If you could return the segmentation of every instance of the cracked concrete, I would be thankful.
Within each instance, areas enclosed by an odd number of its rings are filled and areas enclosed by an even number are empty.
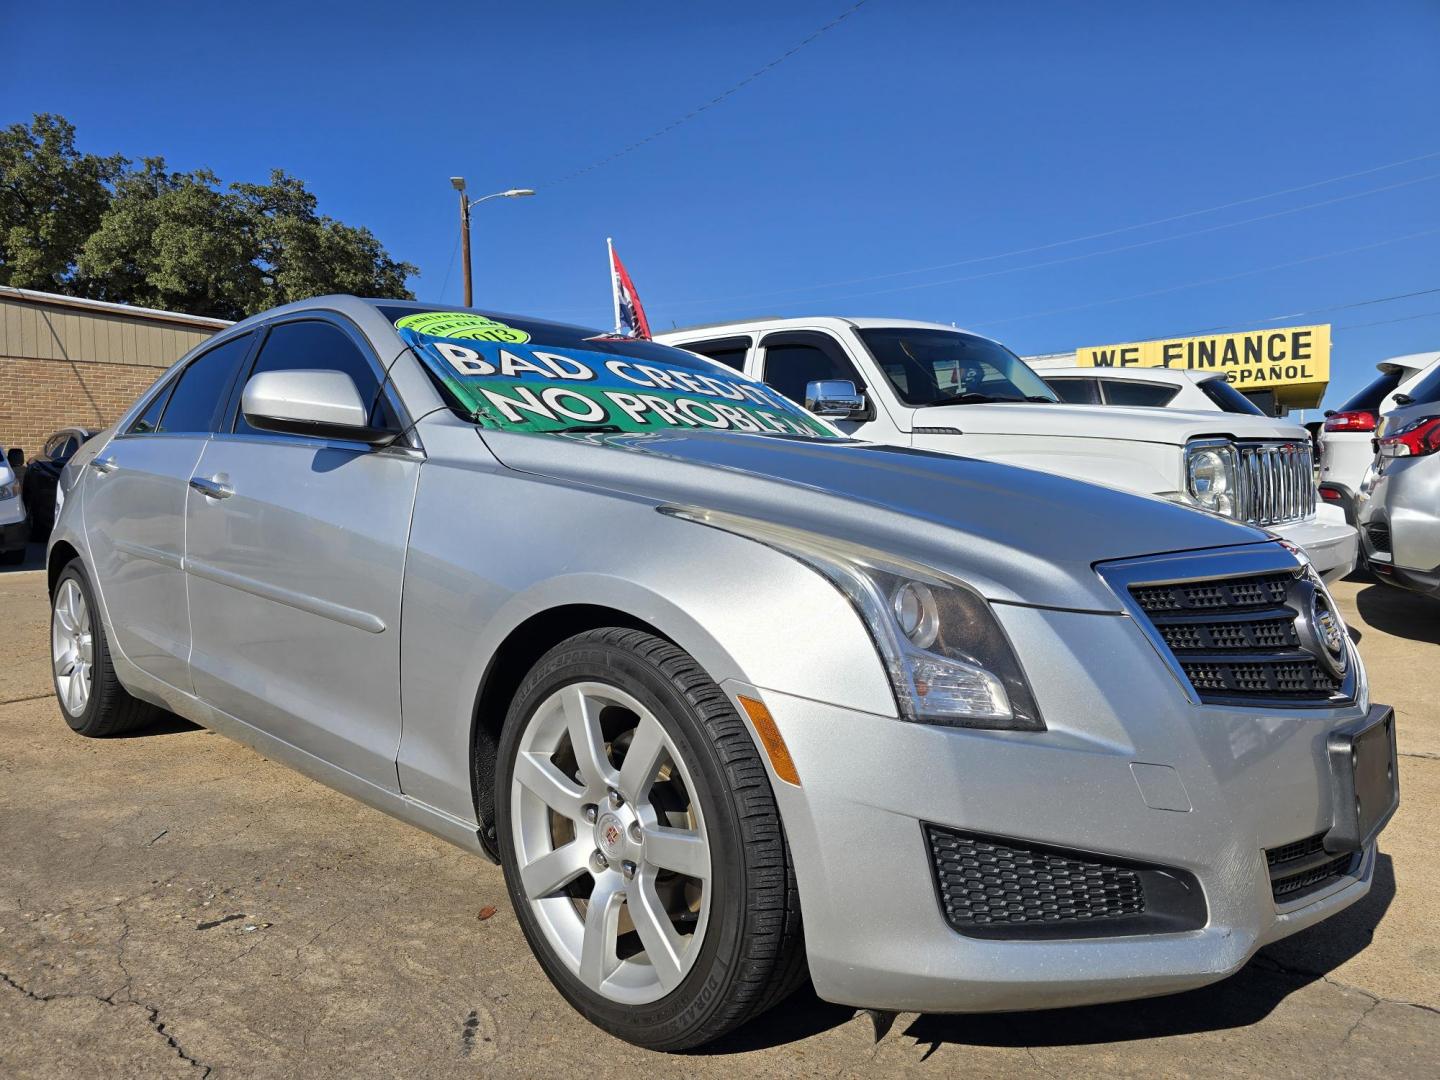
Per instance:
[[[514,922],[498,869],[348,800],[233,743],[178,722],[138,736],[94,743],[69,734],[45,686],[46,612],[41,574],[0,574],[0,621],[8,637],[0,693],[0,1077],[255,1077],[502,1076],[736,1076],[1256,1076],[1430,1077],[1440,1056],[1440,885],[1435,869],[1434,825],[1440,806],[1440,707],[1430,690],[1440,606],[1349,582],[1336,591],[1359,631],[1377,698],[1399,706],[1403,806],[1385,836],[1376,889],[1370,898],[1329,922],[1269,948],[1233,979],[1177,997],[1076,1010],[956,1017],[856,1013],[801,995],[707,1054],[675,1059],[637,1050],[604,1036],[575,1014],[544,980]]]

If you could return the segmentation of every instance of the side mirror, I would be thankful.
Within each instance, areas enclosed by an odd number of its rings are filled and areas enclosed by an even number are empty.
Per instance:
[[[25,456],[22,448],[15,447],[9,449],[6,454],[6,460],[11,469],[17,473],[22,469],[25,463]]]
[[[864,396],[858,392],[853,382],[846,380],[819,380],[807,383],[804,404],[806,409],[818,416],[844,418],[850,417],[866,408]]]
[[[368,412],[352,379],[343,373],[331,370],[285,370],[258,373],[249,380],[242,394],[241,409],[247,423],[260,430],[311,437],[358,441],[374,446],[388,445],[397,435],[392,431],[368,426]]]

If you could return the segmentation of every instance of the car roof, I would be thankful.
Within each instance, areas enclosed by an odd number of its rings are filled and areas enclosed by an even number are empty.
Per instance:
[[[934,329],[965,333],[981,337],[985,335],[951,324],[886,317],[847,317],[827,315],[788,317],[764,317],[681,327],[659,333],[657,337],[683,336],[690,337],[702,331],[708,336],[712,333],[742,333],[762,329],[766,330],[820,327],[834,329],[848,327],[859,329],[884,328],[909,328]]]
[[[1109,377],[1174,385],[1197,383],[1213,378],[1225,378],[1219,371],[1199,371],[1150,367],[1128,367],[1120,368],[1081,366],[1072,367],[1036,369],[1036,373],[1046,379],[1053,377]]]
[[[1411,372],[1420,371],[1440,361],[1440,351],[1430,351],[1396,356],[1377,362],[1376,367],[1380,372],[1390,372],[1398,369]]]

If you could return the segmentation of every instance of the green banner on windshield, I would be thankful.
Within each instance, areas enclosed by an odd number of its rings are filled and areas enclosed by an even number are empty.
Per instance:
[[[402,335],[482,427],[514,431],[553,432],[602,428],[628,432],[648,432],[671,429],[707,429],[826,438],[841,436],[764,384],[698,367],[660,364],[605,352],[483,340],[434,337],[419,330],[409,317],[396,324]]]

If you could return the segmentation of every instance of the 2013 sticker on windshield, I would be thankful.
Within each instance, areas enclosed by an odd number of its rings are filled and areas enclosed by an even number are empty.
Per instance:
[[[467,312],[435,311],[408,315],[396,321],[395,326],[400,329],[408,329],[431,337],[470,340],[477,340],[512,343],[522,343],[530,341],[530,334],[483,315]]]
[[[411,327],[400,326],[400,333],[479,425],[502,430],[546,432],[599,428],[625,432],[650,432],[669,429],[708,429],[832,438],[837,434],[764,384],[712,375],[693,368],[669,366],[612,353],[571,348],[527,346],[476,340],[438,340]]]

